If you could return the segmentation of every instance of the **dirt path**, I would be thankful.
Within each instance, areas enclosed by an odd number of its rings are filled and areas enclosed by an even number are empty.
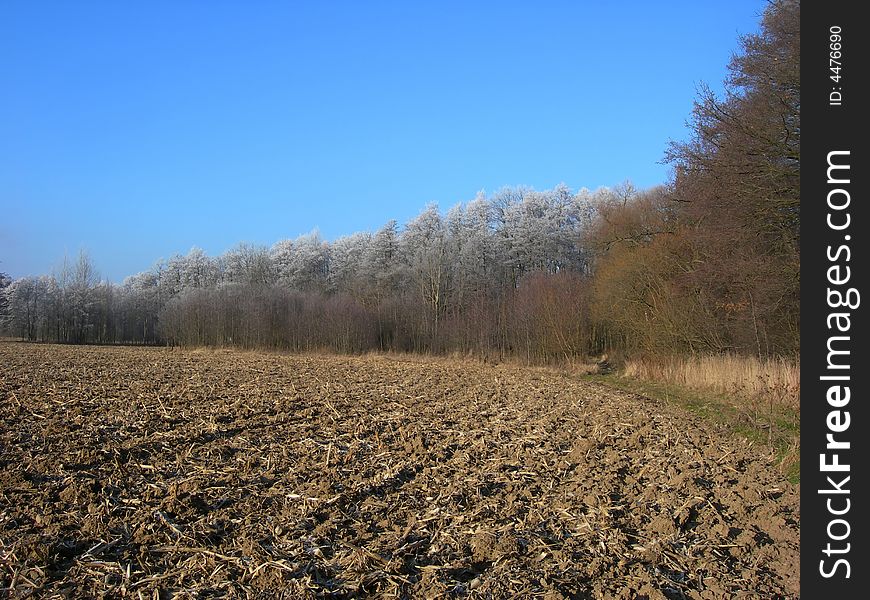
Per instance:
[[[155,348],[67,347],[0,342],[0,595],[158,598],[283,597],[662,598],[798,597],[799,593],[799,493],[769,462],[765,452],[669,406],[558,375],[511,367],[410,359],[289,356],[223,351],[173,351]]]

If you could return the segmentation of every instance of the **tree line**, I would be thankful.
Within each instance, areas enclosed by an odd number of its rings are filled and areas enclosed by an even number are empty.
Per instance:
[[[537,355],[551,353],[542,344],[541,327],[558,330],[560,354],[576,355],[590,345],[575,334],[570,339],[560,330],[583,311],[565,310],[573,304],[572,292],[591,271],[591,250],[583,243],[594,220],[595,206],[608,201],[609,190],[572,192],[563,186],[542,193],[516,187],[454,207],[444,215],[432,204],[402,227],[392,220],[375,232],[358,233],[327,242],[314,232],[267,247],[241,243],[221,256],[209,257],[199,248],[157,264],[115,286],[98,280],[87,254],[63,265],[58,274],[14,280],[5,289],[8,332],[27,339],[68,342],[123,342],[287,348],[292,350],[329,349],[345,352],[372,350],[488,353]],[[561,298],[551,307],[538,295],[543,291]]]
[[[799,1],[769,3],[759,33],[741,38],[741,51],[731,60],[723,97],[702,88],[691,119],[691,139],[670,145],[665,158],[674,168],[669,184],[641,191],[628,184],[596,190],[505,188],[442,212],[433,204],[402,226],[392,220],[379,229],[325,242],[316,232],[266,247],[242,243],[220,256],[210,257],[198,248],[161,262],[117,285],[100,280],[86,253],[49,275],[16,279],[0,276],[0,318],[6,334],[33,340],[67,342],[215,345],[349,352],[376,350],[516,356],[536,363],[606,353],[742,353],[762,356],[795,354],[799,349],[800,100],[799,85]]]

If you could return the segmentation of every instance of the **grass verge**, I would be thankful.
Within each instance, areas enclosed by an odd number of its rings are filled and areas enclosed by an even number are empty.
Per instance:
[[[704,419],[722,426],[732,433],[768,447],[776,456],[777,465],[791,483],[800,483],[800,413],[791,408],[777,403],[766,402],[758,398],[753,399],[717,391],[692,389],[678,384],[640,379],[619,374],[591,374],[580,376],[583,380],[595,382],[618,389],[676,405],[699,416]]]

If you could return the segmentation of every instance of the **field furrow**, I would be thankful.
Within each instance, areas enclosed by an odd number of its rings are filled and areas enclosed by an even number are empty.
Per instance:
[[[799,596],[799,493],[773,465],[768,452],[673,407],[552,372],[438,359],[316,356],[145,348],[82,347],[0,343],[0,579],[9,597],[128,597],[133,598],[304,597],[654,598],[795,597]]]

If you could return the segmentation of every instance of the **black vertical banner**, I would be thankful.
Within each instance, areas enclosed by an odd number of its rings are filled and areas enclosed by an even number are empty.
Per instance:
[[[861,3],[813,1],[801,5],[801,93],[803,130],[801,145],[801,381],[801,590],[805,598],[866,598],[870,587],[870,532],[867,525],[870,479],[870,412],[867,408],[870,367],[864,349],[868,343],[866,277],[870,262],[867,244],[870,221],[867,210],[866,183],[870,173],[863,130],[868,106],[866,88],[868,22],[858,15]]]

